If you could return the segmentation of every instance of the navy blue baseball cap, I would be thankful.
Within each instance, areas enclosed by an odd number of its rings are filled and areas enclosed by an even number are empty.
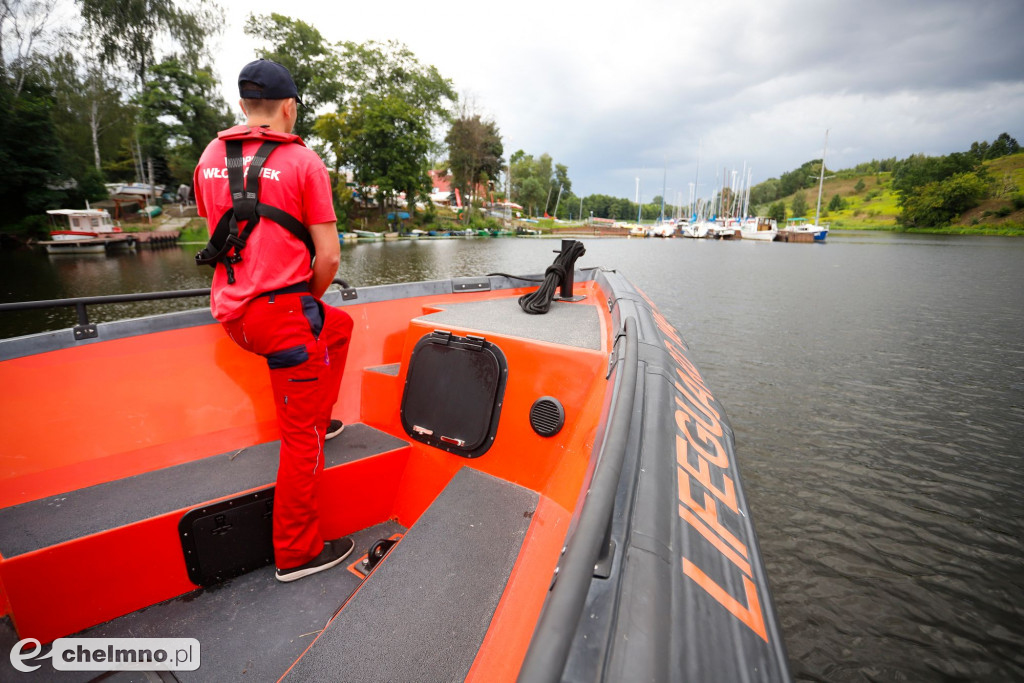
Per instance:
[[[288,69],[282,65],[270,60],[260,59],[251,62],[243,67],[239,75],[239,94],[242,99],[269,99],[274,100],[295,98],[301,105],[296,86]],[[260,86],[260,90],[243,89],[244,83],[251,83]]]

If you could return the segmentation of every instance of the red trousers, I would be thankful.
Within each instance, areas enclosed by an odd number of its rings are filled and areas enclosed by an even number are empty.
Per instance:
[[[338,394],[347,356],[353,321],[347,313],[324,304],[307,293],[263,295],[250,302],[242,316],[223,325],[231,338],[244,349],[265,357],[269,367],[281,444],[273,511],[273,537],[276,567],[288,570],[306,563],[321,552],[324,542],[319,527],[318,497],[320,476],[324,466],[324,438]]]

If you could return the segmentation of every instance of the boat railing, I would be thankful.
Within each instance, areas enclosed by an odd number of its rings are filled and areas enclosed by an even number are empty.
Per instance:
[[[210,296],[211,288],[194,289],[93,296],[6,303],[0,303],[0,313],[7,311],[22,311],[72,307],[76,309],[77,323],[73,328],[75,341],[97,338],[98,332],[97,325],[89,321],[87,306],[124,303],[143,302],[172,299]],[[356,290],[341,278],[335,278],[332,283],[339,286],[341,292],[342,300],[346,301],[357,298]]]
[[[76,340],[96,338],[98,334],[96,324],[90,323],[86,306],[162,300],[168,299],[209,296],[210,288],[204,289],[196,289],[110,295],[5,303],[0,304],[0,312],[34,310],[72,307],[76,309],[78,324],[72,329]]]
[[[556,681],[561,679],[580,617],[598,564],[607,553],[615,499],[624,462],[632,419],[638,372],[638,336],[635,318],[627,317],[624,324],[624,345],[618,385],[606,436],[574,534],[568,543],[556,572],[556,578],[535,630],[518,678],[519,682]]]

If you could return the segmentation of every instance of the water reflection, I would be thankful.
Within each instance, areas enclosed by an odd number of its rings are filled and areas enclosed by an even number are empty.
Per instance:
[[[0,251],[0,302],[41,300],[208,287],[212,278],[212,269],[195,267],[194,258],[198,245],[178,248],[106,254],[47,254],[41,250]],[[76,318],[73,308],[0,314],[0,336],[9,337],[49,330],[68,328],[75,324]],[[90,321],[101,322],[193,308],[203,304],[197,299],[181,299],[159,302],[141,302],[89,307]]]

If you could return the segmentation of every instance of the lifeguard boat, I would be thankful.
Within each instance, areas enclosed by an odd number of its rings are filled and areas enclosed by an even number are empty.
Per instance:
[[[81,318],[77,328],[0,341],[0,414],[4,414],[0,500],[0,647],[7,658],[54,675],[51,644],[62,638],[191,638],[201,647],[201,666],[175,674],[182,680],[593,681],[788,681],[786,655],[734,454],[732,430],[678,332],[622,274],[602,268],[574,269],[571,241],[544,277],[500,275],[328,291],[327,302],[344,308],[356,321],[336,415],[348,427],[329,443],[319,499],[325,537],[353,535],[358,548],[344,565],[286,585],[275,582],[270,536],[278,444],[268,373],[262,360],[237,348],[205,308],[95,325]],[[103,300],[60,301],[80,308]],[[203,289],[161,295],[203,296]]]

